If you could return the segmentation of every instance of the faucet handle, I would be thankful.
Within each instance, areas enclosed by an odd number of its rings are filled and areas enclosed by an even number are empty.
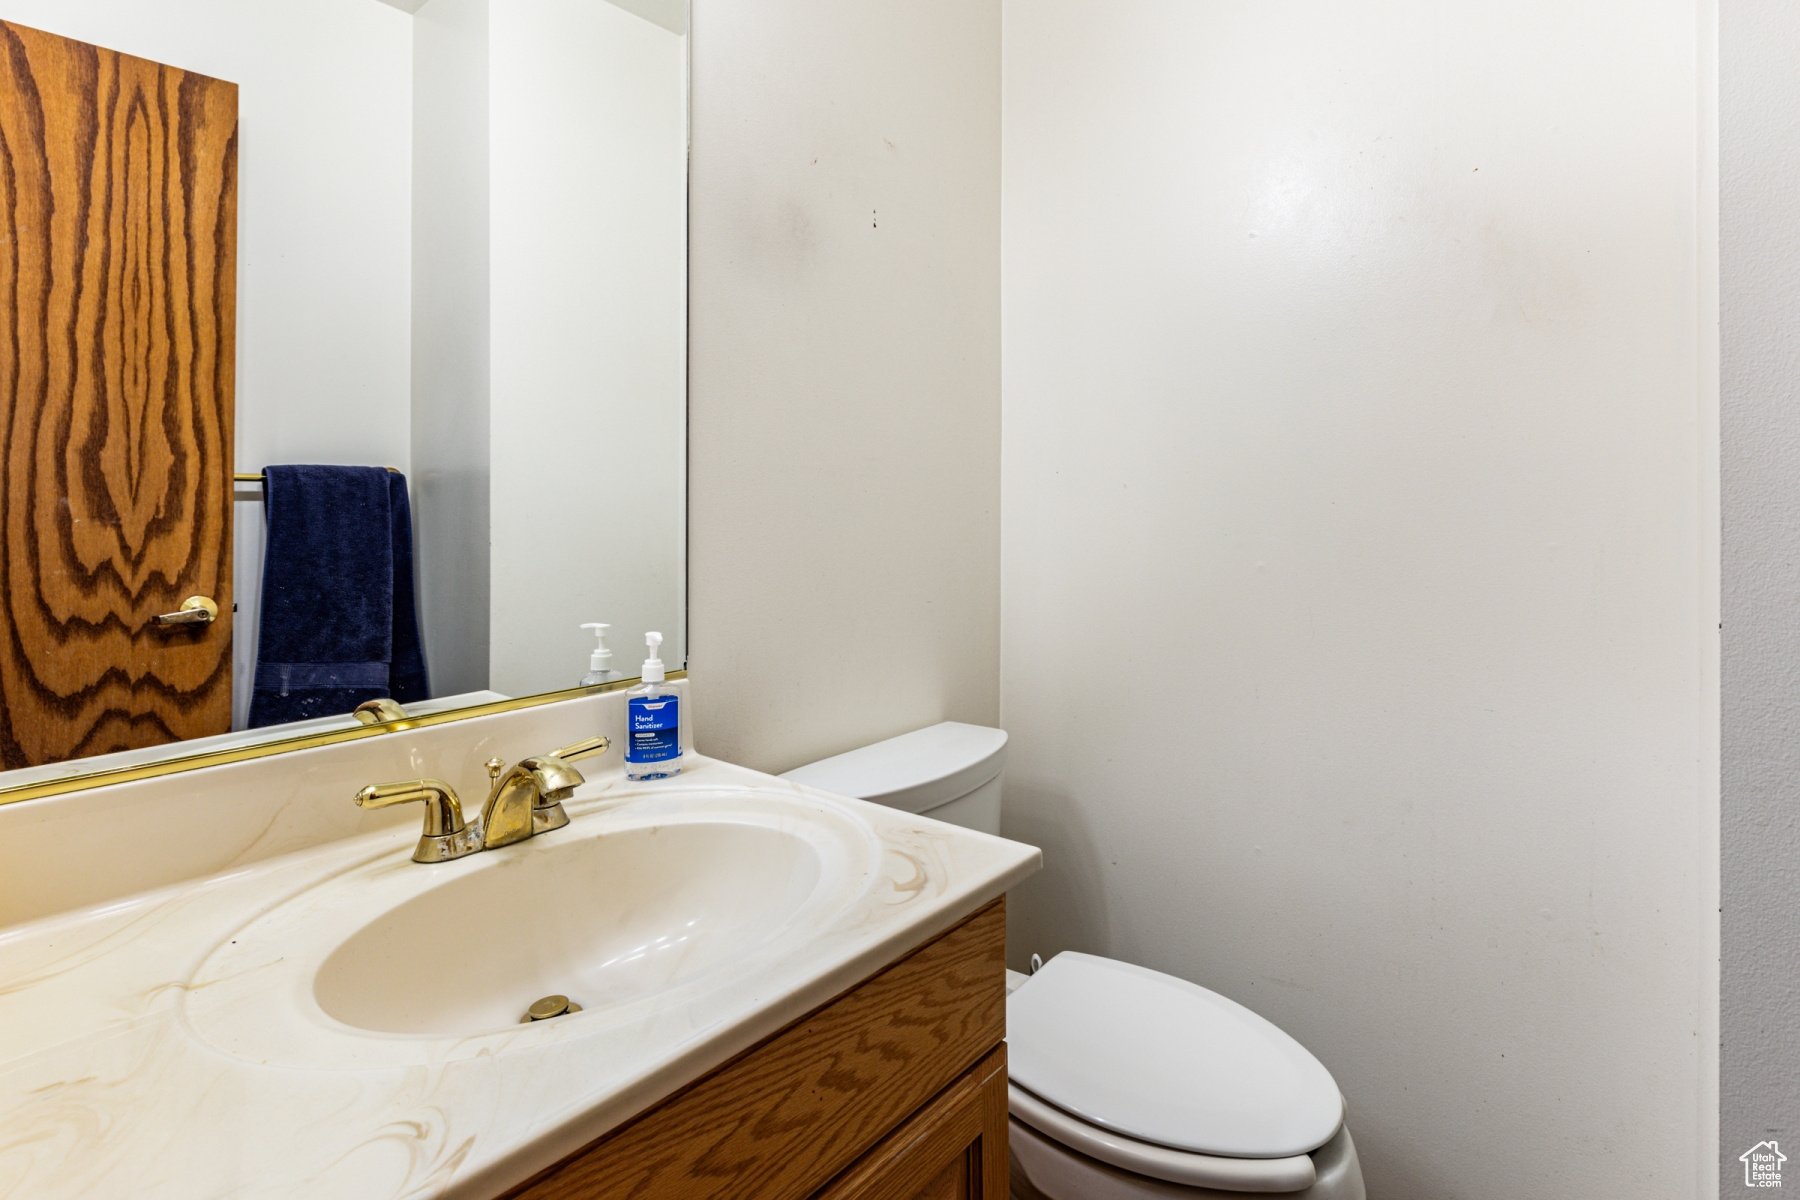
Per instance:
[[[565,827],[570,821],[561,803],[585,780],[581,773],[570,764],[574,760],[604,753],[610,746],[610,740],[604,736],[594,736],[522,761],[519,766],[531,774],[538,787],[532,814],[534,834]]]
[[[366,786],[357,793],[355,799],[358,806],[367,809],[378,809],[409,802],[423,802],[426,807],[423,833],[413,855],[414,862],[429,863],[447,861],[472,853],[481,848],[481,841],[465,825],[459,798],[451,785],[435,778]]]
[[[540,807],[557,804],[585,780],[581,773],[571,765],[572,760],[594,756],[605,752],[610,746],[609,738],[596,736],[520,761],[519,768],[531,774],[544,798],[539,801]]]
[[[381,725],[406,720],[408,715],[402,706],[390,698],[382,697],[363,702],[353,710],[353,715],[358,722],[365,725]]]
[[[610,747],[610,740],[604,736],[594,736],[551,751],[548,756],[569,762],[603,753]]]

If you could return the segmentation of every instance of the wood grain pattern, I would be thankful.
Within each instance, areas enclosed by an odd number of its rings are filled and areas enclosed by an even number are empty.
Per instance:
[[[555,1167],[506,1194],[518,1200],[804,1200],[994,1048],[1004,1036],[1004,898]]]
[[[969,1175],[965,1161],[960,1158],[947,1164],[921,1191],[914,1196],[912,1200],[968,1200],[971,1194]]]
[[[985,1059],[883,1140],[817,1196],[815,1200],[1006,1200],[1009,1190],[1008,1126],[1006,1048],[997,1046]]]
[[[237,86],[7,22],[0,22],[0,395],[7,437],[0,459],[0,765],[11,768],[227,731],[230,719],[230,621],[179,633],[157,630],[151,619],[199,593],[231,612],[231,494],[235,341]]]

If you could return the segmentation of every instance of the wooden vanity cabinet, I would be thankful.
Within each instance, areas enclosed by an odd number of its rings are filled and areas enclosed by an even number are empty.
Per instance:
[[[507,1200],[1005,1200],[1008,1190],[1004,945],[1005,913],[1003,897],[677,1093],[505,1195]]]

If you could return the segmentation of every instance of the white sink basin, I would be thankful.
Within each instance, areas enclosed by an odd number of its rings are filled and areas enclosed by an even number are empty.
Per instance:
[[[587,1012],[651,995],[755,950],[783,927],[812,895],[821,877],[821,856],[807,840],[791,832],[752,823],[696,822],[626,829],[606,836],[568,840],[546,835],[536,855],[514,857],[497,869],[465,872],[387,911],[350,937],[325,960],[314,979],[313,994],[326,1015],[356,1028],[390,1033],[467,1036],[516,1027],[531,1002],[550,994],[565,994]]]
[[[664,788],[647,795],[570,804],[571,825],[508,847],[436,865],[410,862],[411,839],[389,837],[380,850],[284,901],[241,928],[207,957],[184,989],[183,1009],[190,1028],[214,1048],[251,1062],[319,1069],[360,1069],[438,1064],[599,1032],[666,1012],[719,989],[763,990],[808,951],[818,933],[854,908],[894,854],[868,825],[841,806],[771,791]],[[535,999],[566,994],[582,1011],[521,1025]],[[887,872],[902,879],[918,870],[903,863]]]

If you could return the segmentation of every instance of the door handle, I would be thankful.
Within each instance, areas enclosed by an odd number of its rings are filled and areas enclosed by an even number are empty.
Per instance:
[[[215,601],[206,596],[191,596],[182,603],[179,611],[157,615],[153,622],[160,627],[184,627],[209,625],[217,618],[219,609]]]

